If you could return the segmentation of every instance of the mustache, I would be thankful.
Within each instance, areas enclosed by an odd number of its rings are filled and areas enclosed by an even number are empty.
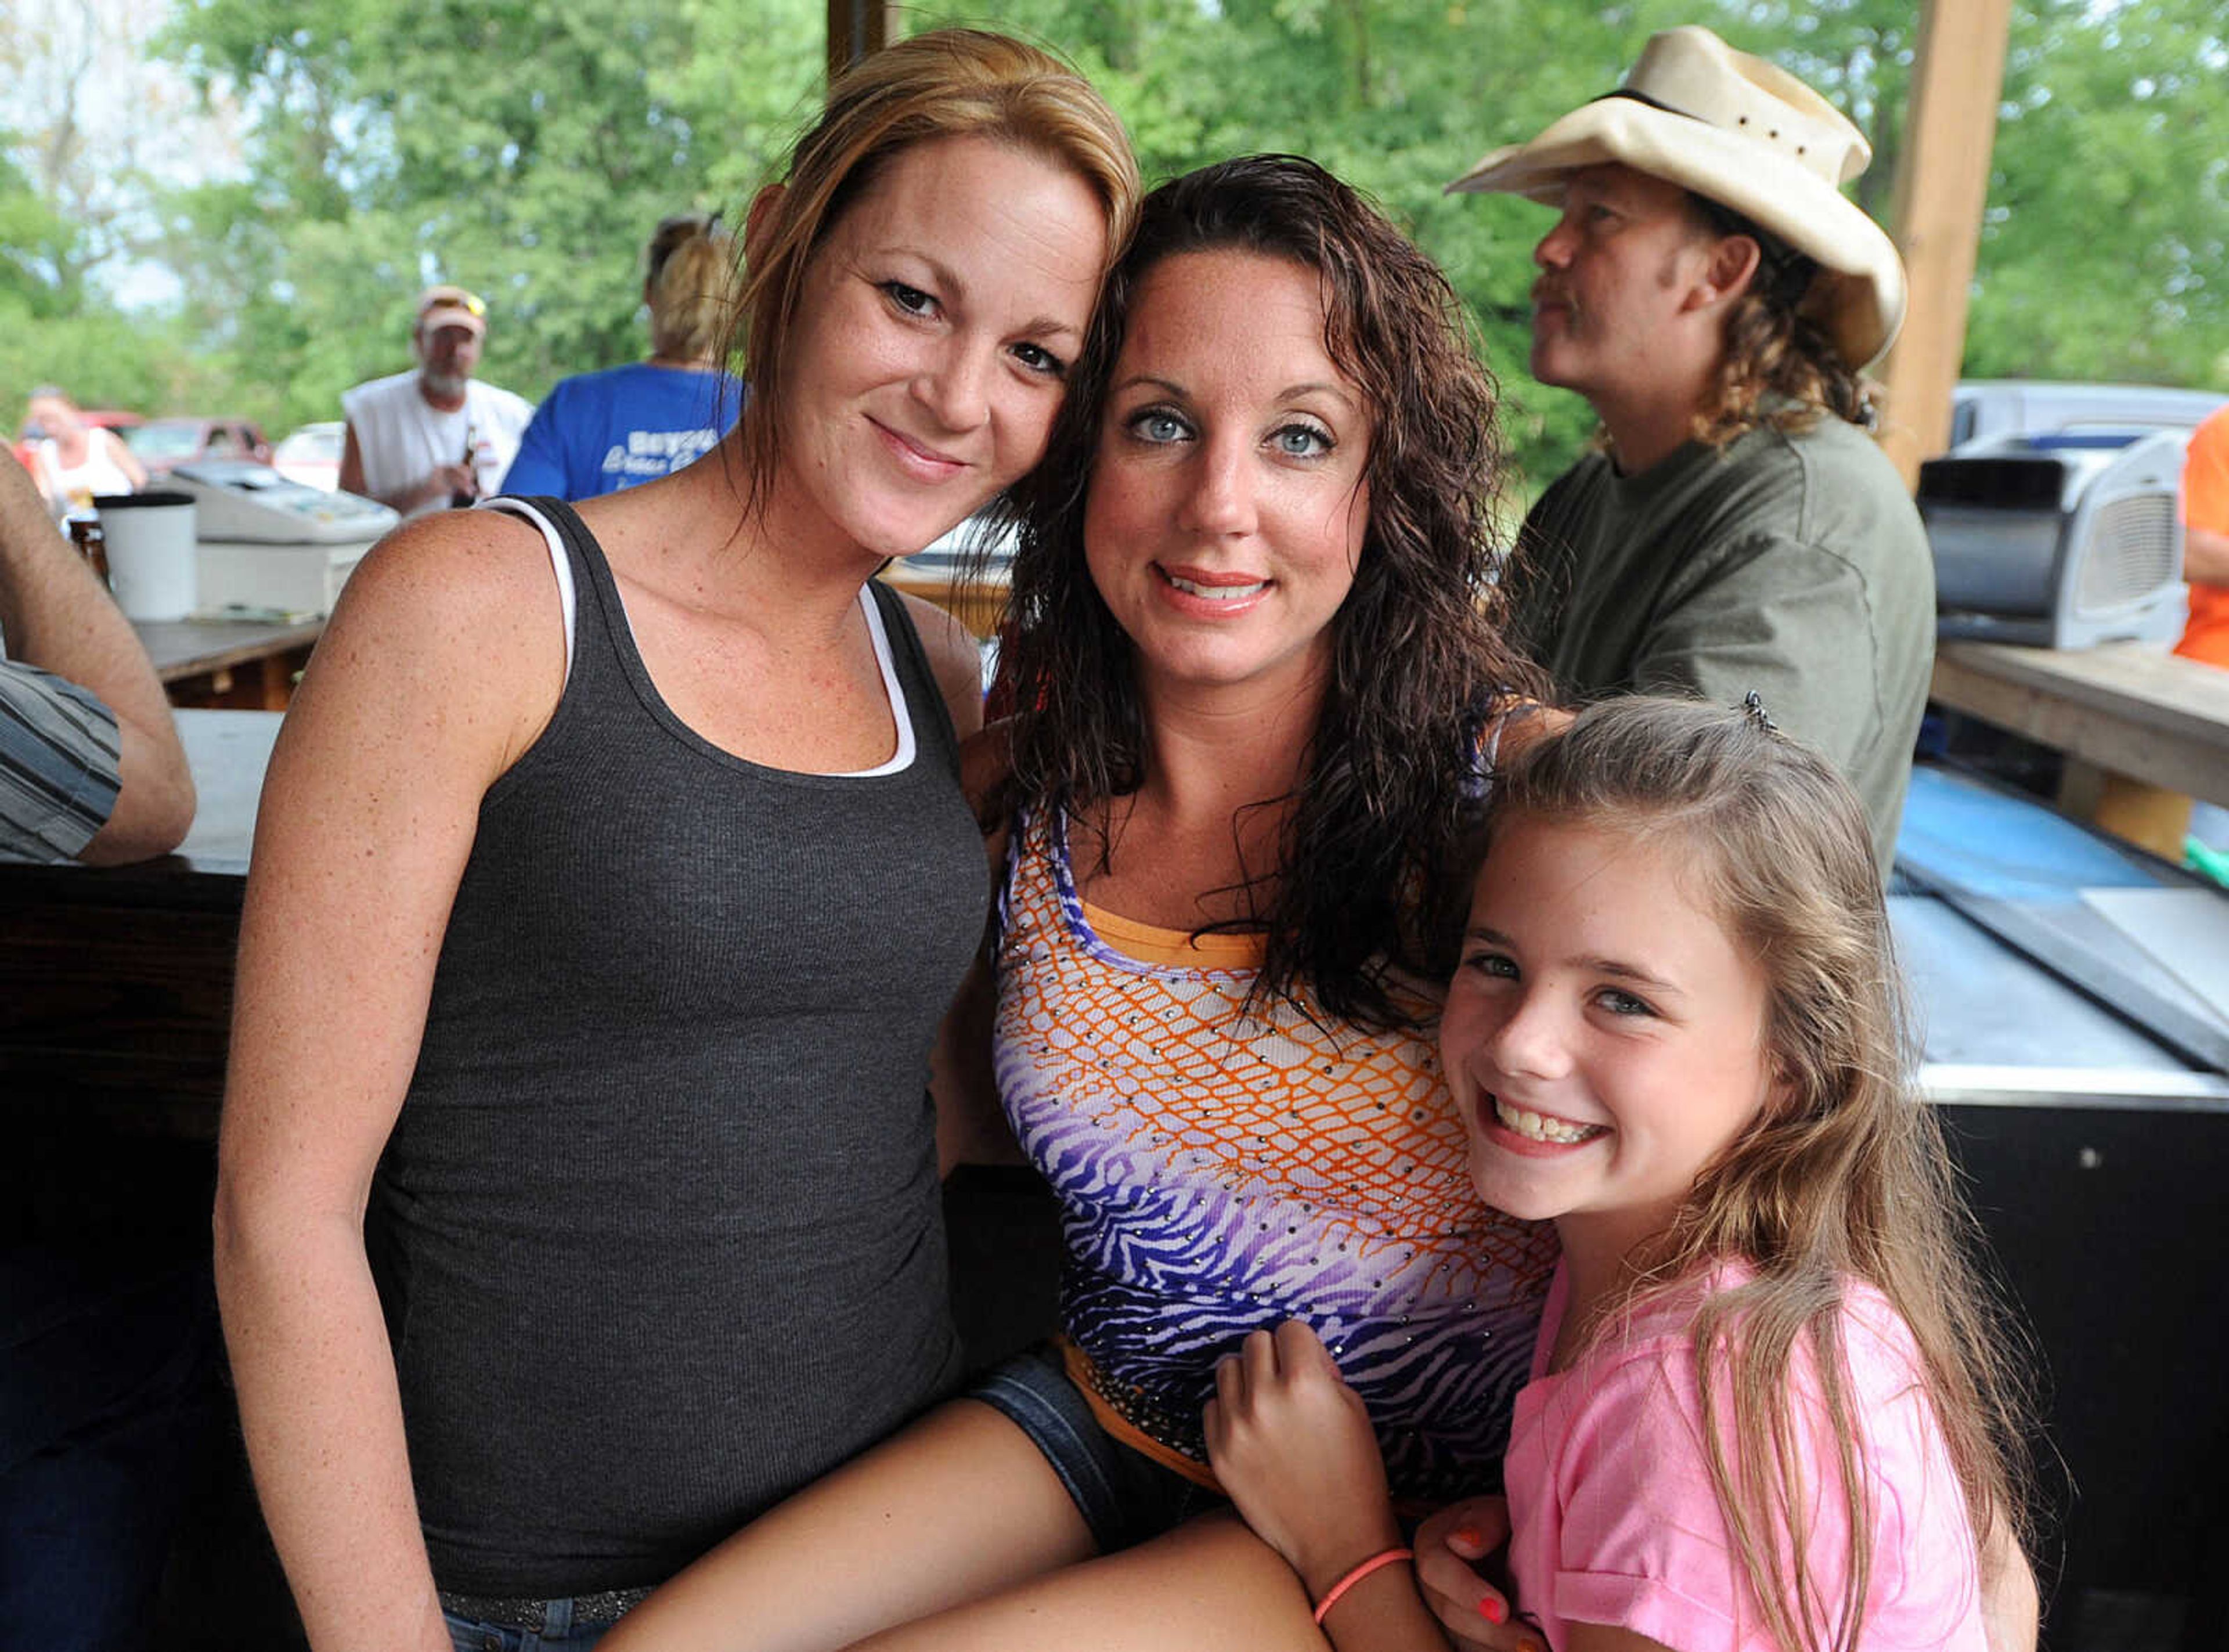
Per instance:
[[[1576,305],[1571,294],[1558,285],[1544,277],[1532,283],[1529,296],[1530,301],[1535,307],[1546,304],[1552,303],[1576,309]]]

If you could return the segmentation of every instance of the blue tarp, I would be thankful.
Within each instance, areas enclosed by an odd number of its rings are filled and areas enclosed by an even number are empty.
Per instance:
[[[2160,887],[2169,881],[2137,857],[2117,851],[2097,834],[2058,815],[2039,802],[1999,791],[1956,774],[1922,764],[1913,772],[1898,842],[1898,865],[1925,884],[1989,898],[2050,903],[2076,901],[2084,887]]]

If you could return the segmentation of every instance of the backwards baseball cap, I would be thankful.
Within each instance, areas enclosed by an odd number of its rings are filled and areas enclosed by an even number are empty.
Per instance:
[[[484,337],[486,330],[486,305],[481,298],[463,287],[450,284],[438,284],[426,289],[419,297],[417,306],[417,325],[421,331],[454,325],[466,328],[477,337]]]
[[[1856,126],[1804,82],[1764,60],[1734,50],[1706,29],[1689,25],[1654,35],[1622,87],[1559,119],[1528,142],[1494,149],[1448,187],[1449,191],[1506,192],[1557,205],[1572,173],[1592,165],[1616,162],[1673,183],[1744,216],[1821,267],[1802,306],[1824,324],[1849,366],[1862,369],[1883,355],[1898,331],[1907,302],[1904,266],[1890,237],[1840,189],[1868,164],[1872,150]]]

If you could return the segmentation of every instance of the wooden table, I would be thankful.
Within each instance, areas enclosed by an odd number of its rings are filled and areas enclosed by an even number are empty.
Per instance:
[[[222,1092],[241,902],[262,777],[281,718],[272,711],[184,710],[177,715],[201,800],[193,829],[177,854],[118,868],[0,865],[0,1109],[66,1108],[73,1118],[98,1117],[132,1129],[200,1137],[214,1135]]]
[[[289,701],[294,683],[325,625],[324,618],[279,621],[188,620],[174,621],[137,621],[133,625],[174,704],[187,707],[238,707],[283,711]]]
[[[2182,806],[2185,796],[2229,806],[2229,672],[2135,642],[2112,644],[2079,652],[1975,642],[1953,642],[1938,646],[1930,694],[1935,702],[2055,748],[2076,760],[2060,796],[2064,806],[2170,855],[2179,852],[2180,826],[2161,828],[2174,846],[2149,842],[2149,832],[2126,825],[2174,812],[2147,808],[2144,794]],[[2101,806],[2097,770],[2138,783],[2105,787],[2115,819]]]

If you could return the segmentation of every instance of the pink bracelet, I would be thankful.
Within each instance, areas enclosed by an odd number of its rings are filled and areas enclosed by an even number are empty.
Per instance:
[[[1320,1628],[1332,1609],[1348,1591],[1370,1575],[1385,1566],[1398,1561],[1413,1559],[1414,1552],[1410,1547],[1397,1546],[1386,1549],[1364,1560],[1343,1576],[1328,1589],[1314,1609],[1314,1620]]]

